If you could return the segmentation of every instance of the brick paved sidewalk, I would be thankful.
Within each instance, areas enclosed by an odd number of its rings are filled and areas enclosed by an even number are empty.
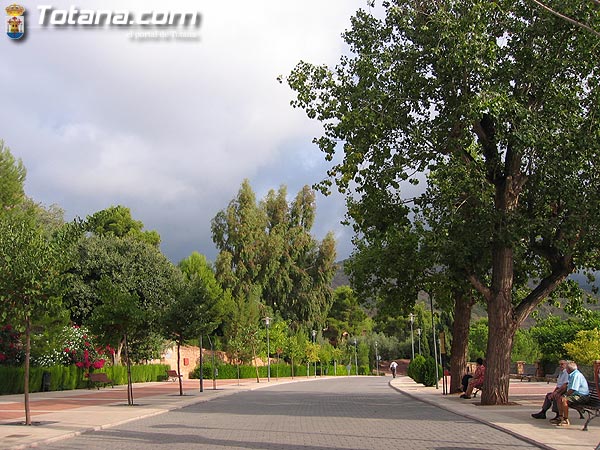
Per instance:
[[[390,384],[398,391],[456,413],[465,417],[480,421],[551,449],[562,450],[595,450],[600,443],[600,419],[591,420],[588,431],[582,431],[584,422],[574,410],[570,411],[571,426],[567,429],[550,424],[548,420],[537,420],[532,418],[531,414],[540,410],[546,393],[552,391],[554,386],[545,382],[532,382],[511,380],[509,388],[509,405],[501,406],[481,406],[479,397],[468,400],[459,398],[459,394],[443,395],[441,383],[438,389],[417,384],[411,378],[401,376],[391,380]]]

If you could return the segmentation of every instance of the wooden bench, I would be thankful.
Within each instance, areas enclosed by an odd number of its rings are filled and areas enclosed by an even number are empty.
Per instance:
[[[551,381],[552,382],[556,383],[561,373],[561,367],[559,364],[555,369],[553,373],[549,374],[545,374],[544,377],[543,381],[546,381],[549,385]]]
[[[596,386],[592,383],[588,383],[590,392],[589,399],[588,403],[584,404],[576,405],[571,406],[571,408],[579,412],[581,418],[585,418],[584,414],[588,415],[586,421],[582,430],[587,432],[589,422],[593,419],[600,416],[600,400]]]
[[[177,380],[182,378],[182,375],[178,374],[176,370],[167,370],[167,380],[175,382]]]
[[[537,379],[535,373],[524,373],[518,375],[520,379],[520,381],[524,381],[522,380],[527,379],[528,383],[532,381],[532,379]]]
[[[89,380],[92,386],[94,386],[98,389],[100,389],[100,387],[104,387],[109,384],[111,385],[111,388],[115,386],[112,380],[108,379],[107,374],[102,372],[91,372],[93,373],[89,373]]]

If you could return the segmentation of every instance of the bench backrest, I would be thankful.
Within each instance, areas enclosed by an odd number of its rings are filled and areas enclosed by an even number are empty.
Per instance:
[[[167,370],[167,375],[171,377],[178,377],[179,375],[176,370]]]
[[[599,393],[597,385],[593,383],[588,382],[589,392],[590,403],[596,404],[600,403]]]
[[[109,382],[109,380],[106,373],[100,372],[96,373],[90,373],[89,376],[90,380],[96,382]]]
[[[600,393],[600,364],[596,365],[598,366],[594,366],[595,370],[594,371],[594,381],[596,385],[596,397],[598,394],[599,391]]]

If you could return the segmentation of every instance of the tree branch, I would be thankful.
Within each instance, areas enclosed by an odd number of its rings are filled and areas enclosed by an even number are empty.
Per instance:
[[[473,273],[467,272],[467,279],[476,290],[485,298],[486,302],[490,301],[492,294],[491,290]]]
[[[529,294],[514,310],[515,319],[519,325],[521,324],[537,306],[540,303],[574,270],[574,266],[572,258],[565,258],[559,268],[555,268],[550,275],[541,280],[537,287],[532,290]]]
[[[574,25],[584,29],[594,34],[600,38],[600,33],[589,26],[569,17],[558,12],[537,0],[531,0],[531,1],[552,14]],[[600,1],[596,0],[591,0],[596,4],[600,5]]]

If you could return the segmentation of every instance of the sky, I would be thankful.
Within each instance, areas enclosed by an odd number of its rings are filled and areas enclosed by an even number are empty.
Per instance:
[[[333,66],[347,50],[340,33],[349,28],[351,16],[360,8],[367,9],[367,0],[313,0],[293,1],[270,0],[214,2],[173,0],[167,2],[122,0],[86,0],[82,5],[66,1],[41,2],[19,1],[26,9],[24,38],[18,41],[0,37],[0,51],[3,56],[0,79],[3,90],[3,106],[0,110],[0,136],[16,158],[21,158],[27,170],[26,194],[44,205],[57,204],[65,210],[65,219],[82,218],[113,205],[125,205],[146,229],[160,232],[162,250],[175,264],[196,250],[214,261],[217,252],[210,235],[210,220],[234,198],[243,180],[248,178],[259,199],[284,183],[291,199],[304,186],[324,180],[329,164],[311,139],[321,134],[321,125],[289,105],[294,93],[284,84],[277,83],[278,75],[287,75],[300,60]],[[350,255],[352,230],[342,224],[346,207],[340,194],[328,197],[318,194],[314,236],[321,240],[329,230],[334,232],[338,243],[338,261]],[[190,13],[187,25],[156,27],[104,25],[95,26],[60,23],[90,19],[90,13],[71,14],[71,21],[65,12],[73,8],[111,12],[115,21],[124,9],[132,20],[162,20],[169,13]],[[44,23],[40,25],[41,5],[46,5]],[[192,25],[192,13],[198,13],[196,26]]]

